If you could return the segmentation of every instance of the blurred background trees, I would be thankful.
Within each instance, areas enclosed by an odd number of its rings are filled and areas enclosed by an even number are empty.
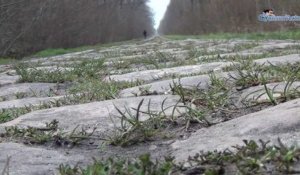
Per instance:
[[[164,19],[161,23],[159,29],[159,33],[164,34],[203,34],[221,32],[233,32],[237,33],[248,32],[253,32],[276,31],[285,30],[293,28],[299,28],[299,24],[291,22],[282,22],[264,23],[257,21],[257,17],[264,9],[273,8],[276,15],[300,15],[300,0],[172,0],[165,15]]]
[[[6,56],[21,57],[48,48],[66,48],[103,43],[126,40],[143,37],[143,31],[147,30],[148,35],[154,33],[152,16],[151,11],[147,5],[147,0],[0,0],[0,56]],[[279,31],[296,28],[299,28],[300,24],[295,22],[265,23],[257,21],[257,17],[265,8],[273,8],[276,15],[300,15],[300,0],[171,0],[171,3],[159,28],[159,34],[201,34],[225,32],[237,33],[250,32]]]
[[[143,37],[142,31],[147,30],[149,34],[154,33],[152,15],[147,5],[147,0],[0,0],[0,56],[23,56],[41,50],[48,48],[64,48],[75,47],[83,45],[88,45],[139,38]]]

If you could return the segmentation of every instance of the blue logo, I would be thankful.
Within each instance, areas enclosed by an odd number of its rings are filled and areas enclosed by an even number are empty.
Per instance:
[[[262,22],[272,22],[287,21],[298,21],[299,23],[300,19],[300,16],[292,16],[288,15],[282,16],[272,16],[264,14],[260,14],[258,17],[258,20]]]

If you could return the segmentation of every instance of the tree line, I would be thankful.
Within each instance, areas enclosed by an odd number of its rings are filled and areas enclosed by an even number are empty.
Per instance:
[[[77,47],[83,45],[91,45],[101,43],[133,39],[142,37],[142,32],[146,29],[150,35],[153,31],[153,23],[151,11],[147,5],[147,0],[0,0],[0,56],[14,56],[18,57],[30,54],[34,52],[48,48],[62,48]]]
[[[293,22],[265,23],[257,21],[257,17],[264,9],[273,8],[276,15],[300,15],[300,0],[183,0],[171,0],[171,1],[164,18],[161,23],[159,29],[159,33],[164,34],[202,34],[224,32],[233,32],[237,33],[248,32],[256,32],[273,31],[284,30],[294,28],[299,28],[300,23]]]

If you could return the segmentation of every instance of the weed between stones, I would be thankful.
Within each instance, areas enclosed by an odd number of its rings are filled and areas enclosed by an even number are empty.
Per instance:
[[[59,167],[59,171],[61,175],[78,175],[101,174],[105,175],[114,174],[122,174],[126,175],[133,174],[144,174],[155,175],[184,174],[188,175],[195,174],[213,175],[226,174],[274,174],[272,173],[281,174],[300,173],[296,168],[299,164],[300,154],[300,149],[296,147],[286,147],[278,138],[278,145],[269,145],[269,142],[265,142],[261,140],[258,142],[251,140],[250,141],[244,140],[244,145],[239,146],[239,145],[234,146],[232,151],[228,149],[222,152],[215,151],[213,152],[201,152],[192,157],[185,161],[187,162],[176,163],[172,157],[167,157],[163,160],[159,160],[153,161],[150,156],[150,154],[146,154],[134,159],[130,159],[110,158],[106,160],[96,160],[91,164],[84,168],[61,164]]]
[[[85,79],[86,78],[95,78],[99,79],[104,71],[105,70],[105,66],[103,66],[104,60],[87,60],[89,61],[84,61],[78,64],[74,64],[69,67],[68,69],[66,68],[61,68],[57,67],[51,68],[48,70],[41,67],[39,68],[38,64],[36,65],[30,65],[23,63],[15,65],[15,68],[18,75],[20,75],[20,82],[41,82],[58,83],[71,82],[77,80],[81,78]]]
[[[148,112],[141,111],[141,107],[144,101],[144,100],[140,101],[139,106],[135,109],[136,113],[132,114],[131,110],[125,107],[125,112],[123,112],[117,107],[115,107],[118,112],[120,116],[119,116],[121,123],[120,127],[116,128],[116,131],[113,132],[112,135],[108,136],[109,144],[117,146],[128,146],[142,142],[150,141],[158,137],[162,139],[168,137],[168,135],[172,135],[166,130],[168,123],[170,126],[170,119],[166,116],[165,112],[169,107],[164,107],[165,99],[161,106],[162,111],[157,113],[152,113],[150,107],[151,101],[149,101],[148,106]],[[140,120],[140,114],[142,113],[146,114],[150,117],[146,120]],[[174,111],[177,107],[176,105],[174,106],[170,106],[173,108],[173,112],[172,116],[174,116]]]
[[[266,83],[277,82],[284,81],[293,82],[300,79],[300,74],[299,63],[293,64],[287,64],[278,66],[272,65],[274,64],[268,63],[271,65],[267,66],[264,64],[258,64],[251,61],[240,61],[240,64],[233,64],[231,70],[237,73],[236,74],[235,76],[231,76],[231,78],[235,80],[237,86],[242,88],[240,89],[244,89],[249,87],[254,86],[260,85]]]
[[[278,66],[273,65],[269,62],[270,66],[261,65],[248,61],[249,62],[244,62],[240,65],[235,65],[234,71],[236,75],[230,77],[234,80],[237,87],[237,90],[241,90],[249,88],[254,86],[263,85],[265,92],[263,92],[255,99],[251,103],[255,102],[262,96],[266,94],[271,104],[276,105],[280,102],[285,102],[299,97],[300,94],[299,87],[291,89],[291,87],[295,82],[300,80],[300,72],[299,63],[293,65],[289,64]],[[274,82],[285,82],[284,90],[281,92],[275,92],[275,88],[278,86],[275,86],[271,89],[267,87],[267,83],[272,83]],[[260,91],[260,90],[247,94],[246,98],[251,95]],[[279,97],[275,97],[275,93],[280,94]]]
[[[87,133],[83,128],[81,131],[77,131],[78,127],[75,127],[72,132],[68,134],[63,132],[63,131],[58,129],[58,120],[54,120],[49,123],[46,123],[46,127],[42,128],[30,127],[24,128],[20,128],[16,126],[8,127],[5,128],[5,133],[1,135],[1,137],[14,139],[21,140],[26,144],[42,144],[51,143],[57,146],[61,146],[72,147],[78,144],[82,141],[86,139],[89,139],[93,134],[93,132],[89,133]]]
[[[12,108],[10,109],[2,109],[0,113],[0,123],[4,123],[12,120],[20,116],[21,115],[25,114],[31,111],[31,108],[30,110],[25,108]]]

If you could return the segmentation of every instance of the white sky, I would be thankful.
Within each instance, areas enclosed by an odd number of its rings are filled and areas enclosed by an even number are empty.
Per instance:
[[[148,4],[152,9],[154,16],[155,26],[154,26],[156,30],[159,26],[160,22],[163,18],[166,11],[168,4],[169,6],[170,0],[150,0]]]

